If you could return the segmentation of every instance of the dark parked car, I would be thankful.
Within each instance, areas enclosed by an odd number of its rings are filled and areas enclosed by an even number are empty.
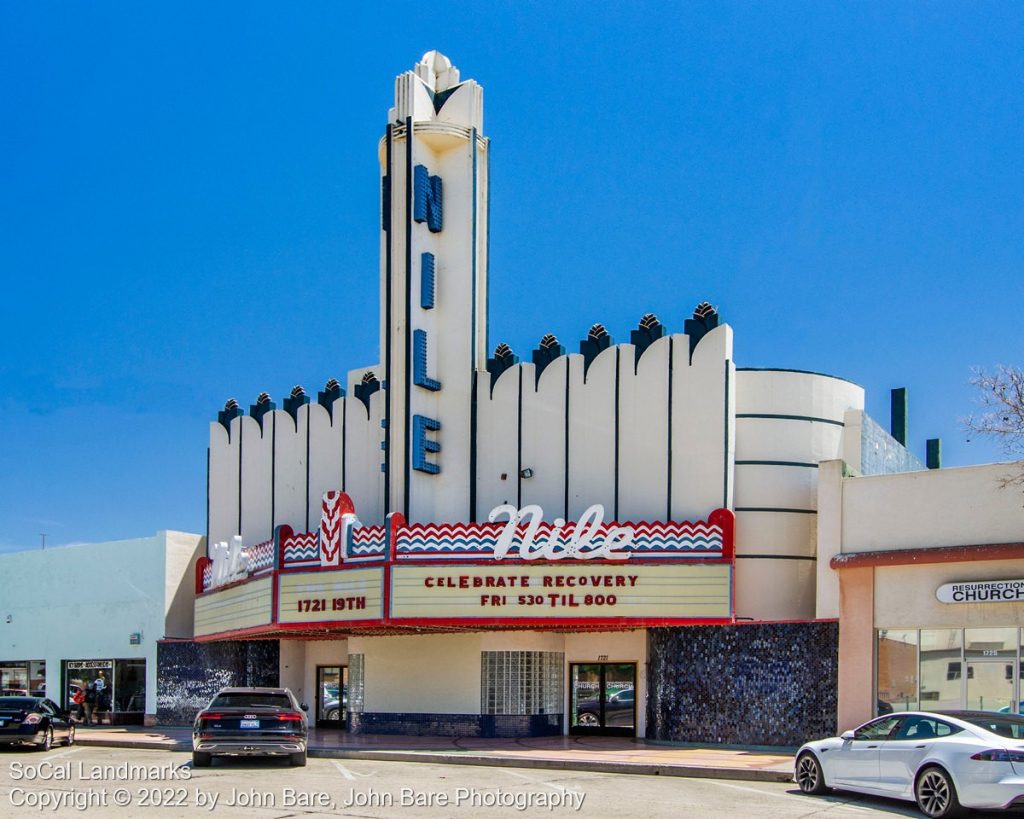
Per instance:
[[[606,697],[604,726],[631,726],[634,722],[635,692],[633,688],[626,688]],[[601,725],[600,716],[600,700],[597,696],[577,703],[577,724],[582,727],[597,727]]]
[[[17,696],[2,696],[0,700],[0,744],[30,744],[43,751],[49,750],[55,741],[62,741],[71,746],[75,741],[75,727],[68,713],[64,711],[55,703],[43,697]]]
[[[193,766],[198,767],[210,766],[213,756],[288,756],[293,767],[306,765],[307,739],[307,706],[299,704],[290,690],[285,688],[223,688],[195,719],[193,734]]]

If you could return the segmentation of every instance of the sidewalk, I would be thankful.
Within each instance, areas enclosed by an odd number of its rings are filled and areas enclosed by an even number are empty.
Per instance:
[[[337,729],[309,729],[309,756],[445,764],[459,764],[592,771],[635,774],[771,781],[791,781],[794,757],[785,749],[745,748],[741,747],[666,743],[630,738],[563,736],[514,739],[497,739],[364,735],[350,735]],[[80,745],[158,750],[191,750],[191,729],[187,727],[144,728],[140,726],[108,727],[79,728],[76,741]]]

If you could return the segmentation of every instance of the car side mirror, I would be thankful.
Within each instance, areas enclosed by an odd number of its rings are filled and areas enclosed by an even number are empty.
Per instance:
[[[845,741],[851,741],[855,738],[855,734],[853,730],[849,730],[842,733],[840,738]]]
[[[309,708],[308,704],[304,703],[303,702],[300,706],[301,710],[305,712],[308,712]]]

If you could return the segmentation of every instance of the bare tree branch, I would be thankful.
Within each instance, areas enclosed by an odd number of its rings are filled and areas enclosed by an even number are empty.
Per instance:
[[[992,440],[1000,446],[1005,455],[1014,460],[1024,458],[1024,370],[1015,366],[999,365],[991,373],[982,368],[973,368],[970,383],[979,391],[976,400],[980,407],[979,411],[961,419],[962,426],[969,432]],[[1024,463],[1020,463],[1016,472],[1003,479],[1003,486],[1024,485]]]

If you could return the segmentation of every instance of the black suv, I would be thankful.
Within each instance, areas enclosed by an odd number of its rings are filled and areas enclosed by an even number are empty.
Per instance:
[[[300,705],[290,690],[283,688],[230,687],[222,689],[196,717],[193,732],[193,767],[208,767],[214,756],[288,756],[292,766],[305,766],[307,753],[307,705]]]

